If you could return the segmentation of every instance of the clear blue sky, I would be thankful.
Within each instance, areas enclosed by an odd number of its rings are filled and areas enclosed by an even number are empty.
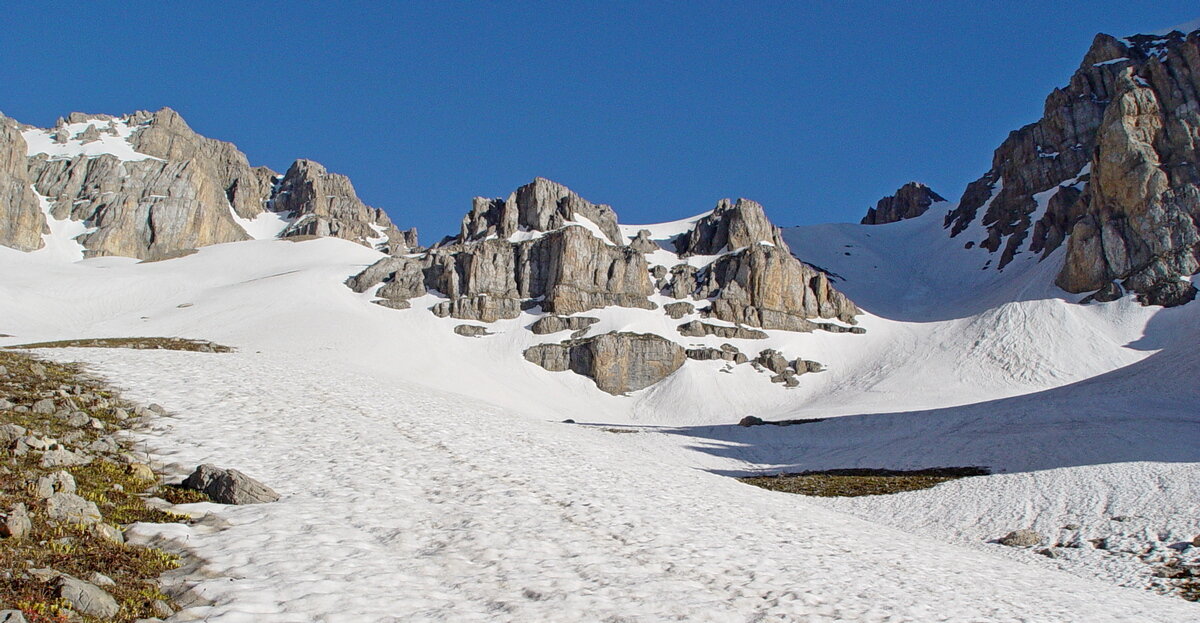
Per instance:
[[[627,224],[671,220],[709,209],[719,197],[753,197],[782,225],[858,220],[867,207],[908,180],[923,180],[952,200],[989,166],[992,151],[1009,131],[1039,118],[1045,94],[1067,81],[1097,31],[1120,35],[1162,29],[1200,16],[1200,7],[1192,1],[1039,2],[628,2],[246,3],[5,3],[5,34],[0,40],[0,112],[43,127],[71,111],[122,113],[171,105],[201,134],[235,142],[254,163],[283,171],[296,157],[312,158],[351,178],[365,202],[386,209],[401,226],[418,226],[426,244],[455,230],[473,195],[502,196],[538,175],[561,181],[592,201],[612,204]]]

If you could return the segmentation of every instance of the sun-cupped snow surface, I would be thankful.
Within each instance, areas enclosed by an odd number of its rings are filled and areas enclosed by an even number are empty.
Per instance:
[[[277,503],[244,507],[198,506],[216,517],[195,525],[140,525],[131,532],[138,540],[170,543],[205,561],[182,581],[193,586],[178,617],[216,622],[341,621],[1173,621],[1192,619],[1200,609],[1186,602],[1101,584],[908,534],[831,511],[797,496],[768,492],[643,451],[622,434],[546,421],[296,354],[243,351],[229,355],[159,352],[75,350],[46,353],[86,364],[121,385],[129,398],[163,404],[171,413],[138,438],[144,448],[185,469],[204,461],[238,468],[273,486],[285,497]]]
[[[98,119],[65,125],[62,129],[48,130],[35,128],[23,131],[22,135],[27,145],[27,155],[31,157],[45,153],[51,160],[70,159],[81,156],[92,158],[104,155],[110,155],[124,161],[137,161],[149,159],[153,157],[135,150],[128,140],[136,128],[129,125],[126,119],[115,118],[110,121]],[[83,134],[92,126],[98,133],[98,138],[84,141]],[[54,134],[63,130],[68,136],[65,142],[56,142]]]

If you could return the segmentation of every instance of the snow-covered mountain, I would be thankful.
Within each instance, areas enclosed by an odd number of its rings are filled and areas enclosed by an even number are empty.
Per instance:
[[[500,199],[476,198],[457,233],[426,249],[355,197],[348,181],[302,159],[283,175],[250,167],[233,146],[196,136],[170,111],[121,117],[73,116],[51,131],[0,122],[0,346],[76,337],[183,336],[234,346],[228,354],[69,349],[41,354],[87,363],[138,399],[161,403],[174,413],[140,438],[164,463],[181,469],[206,460],[240,467],[278,488],[284,500],[252,508],[196,507],[220,519],[192,526],[136,527],[135,537],[172,543],[204,561],[171,579],[189,591],[186,615],[211,620],[581,620],[1180,621],[1200,618],[1200,607],[1172,596],[1160,568],[1170,560],[1200,561],[1200,389],[1200,305],[1185,303],[1195,286],[1197,95],[1200,32],[1120,39],[1100,36],[1068,87],[1051,95],[1044,119],[1013,134],[997,152],[991,170],[954,203],[915,183],[880,202],[863,223],[777,229],[752,200],[725,201],[688,219],[651,225],[621,225],[614,210],[541,178]],[[901,469],[980,465],[993,473],[915,492],[859,498],[811,498],[753,489],[726,476],[856,467]],[[1044,534],[1046,548],[1014,550],[990,541],[1019,527]],[[734,427],[746,415],[812,422],[793,426]],[[1060,288],[1090,266],[1102,284],[1072,293]]]

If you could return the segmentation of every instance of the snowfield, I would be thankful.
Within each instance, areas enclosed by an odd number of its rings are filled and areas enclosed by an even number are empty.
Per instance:
[[[839,276],[833,283],[864,309],[865,335],[771,332],[768,341],[680,337],[663,312],[609,308],[587,313],[602,319],[591,331],[627,330],[658,333],[688,344],[734,344],[751,356],[767,347],[827,365],[789,391],[749,367],[690,361],[663,383],[627,396],[608,396],[580,375],[547,372],[520,357],[529,345],[565,338],[528,332],[533,315],[493,324],[494,336],[464,339],[451,331],[460,321],[429,314],[433,294],[406,310],[386,310],[341,283],[382,255],[343,240],[257,240],[204,248],[194,255],[157,263],[104,257],[80,262],[0,248],[0,334],[0,345],[77,337],[176,336],[211,340],[238,348],[231,354],[81,349],[39,351],[42,356],[85,363],[139,401],[160,403],[171,412],[138,438],[154,459],[180,476],[202,461],[243,470],[285,495],[279,503],[246,507],[192,506],[206,517],[196,525],[139,525],[135,538],[191,552],[196,562],[171,576],[187,606],[174,620],[241,621],[1200,621],[1200,606],[1150,591],[1153,567],[1200,532],[1200,359],[1192,348],[1200,334],[1200,303],[1166,311],[1125,301],[1085,306],[1051,286],[1060,259],[1022,254],[1002,272],[981,269],[991,256],[941,232],[941,203],[922,218],[885,226],[829,225],[784,232],[796,255]],[[917,492],[865,498],[812,498],[760,490],[728,476],[843,467],[905,468],[982,465],[995,472]],[[1063,545],[1053,558],[988,542],[1011,530],[1031,527]],[[798,426],[741,428],[731,425],[750,413],[767,419],[828,418]],[[628,427],[634,434],[614,434],[595,424]],[[665,236],[678,223],[651,230]]]

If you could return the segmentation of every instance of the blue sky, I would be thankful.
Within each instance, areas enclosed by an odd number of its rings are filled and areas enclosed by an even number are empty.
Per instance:
[[[671,220],[710,209],[721,196],[757,199],[779,225],[856,221],[874,201],[910,180],[924,181],[951,200],[990,166],[991,153],[1008,132],[1039,118],[1045,94],[1068,80],[1097,31],[1120,35],[1157,30],[1200,17],[1194,1],[1044,2],[783,2],[313,3],[6,3],[6,33],[0,41],[1,112],[24,122],[46,127],[70,111],[122,113],[171,105],[201,134],[234,142],[257,164],[283,171],[296,157],[312,158],[351,178],[365,202],[386,209],[401,226],[417,226],[426,244],[455,231],[473,196],[503,196],[538,175],[562,182],[592,201],[612,204],[626,224]]]

